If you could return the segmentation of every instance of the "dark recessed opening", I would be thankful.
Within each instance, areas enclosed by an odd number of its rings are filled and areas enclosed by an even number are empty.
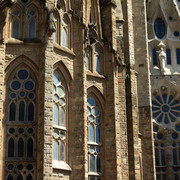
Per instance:
[[[27,3],[29,1],[27,0],[20,0],[24,3]]]
[[[158,79],[158,77],[155,78]]]

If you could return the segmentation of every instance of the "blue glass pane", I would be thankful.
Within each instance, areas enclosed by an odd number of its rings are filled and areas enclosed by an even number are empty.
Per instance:
[[[55,139],[54,141],[53,146],[53,160],[58,160],[58,143]]]
[[[26,80],[28,78],[29,74],[26,70],[22,70],[18,71],[18,75],[17,73],[18,78],[22,80]]]
[[[63,161],[65,160],[65,147],[63,142],[61,142],[60,145],[60,160]]]
[[[158,101],[159,102],[161,103],[159,104],[163,104],[163,103],[160,96],[156,96],[156,98]]]
[[[167,64],[170,65],[171,65],[171,53],[170,49],[166,49]]]
[[[33,10],[28,13],[32,16],[36,15],[35,14],[35,11]]]
[[[95,102],[94,99],[89,97],[88,99],[87,97],[87,99],[88,106],[92,106],[90,107],[95,106]]]
[[[23,169],[23,165],[22,164],[18,164],[17,167],[18,170],[22,170]]]
[[[92,155],[90,155],[89,159],[90,163],[89,161],[90,166],[89,171],[91,172],[95,172],[95,157]]]
[[[61,98],[59,102],[61,106],[64,106],[65,104],[65,100]]]
[[[94,153],[94,147],[91,146],[89,149],[90,152],[93,153]]]
[[[28,164],[26,168],[28,169],[26,170],[32,170],[33,169],[33,165],[32,164]]]
[[[94,127],[91,123],[89,126],[89,140],[90,142],[94,142]]]
[[[95,119],[95,120],[98,125],[100,123],[100,119],[98,118]]]
[[[161,18],[157,18],[154,23],[154,29],[156,36],[160,39],[162,39],[165,35],[165,30],[166,32],[165,27],[165,23],[164,22]]]
[[[91,123],[94,119],[94,118],[91,114],[88,118],[90,122],[91,120]]]
[[[176,149],[173,149],[173,164],[176,165],[177,165],[177,156]]]
[[[174,36],[178,37],[180,33],[177,31],[175,31],[174,34]]]
[[[162,133],[158,133],[157,136],[157,138],[161,140],[163,138],[163,134]]]
[[[28,132],[29,134],[33,134],[34,130],[33,128],[28,128]]]
[[[95,59],[95,71],[99,73],[100,73],[100,60],[98,56],[96,56]]]
[[[53,123],[54,125],[58,125],[58,108],[57,104],[54,104],[53,113]]]
[[[179,124],[175,126],[175,129],[178,131],[180,131],[180,124]]]
[[[95,116],[99,116],[99,112],[97,108],[93,108],[92,110],[92,114]]]
[[[18,131],[21,135],[22,134],[24,133],[24,129],[23,128],[19,128]]]
[[[58,75],[56,74],[54,74],[53,77],[53,81],[56,86],[60,81],[60,79]]]
[[[157,149],[155,149],[155,156],[156,166],[159,166],[160,165],[159,160],[159,150]]]
[[[100,173],[101,171],[101,160],[99,156],[97,156],[97,172]]]
[[[161,164],[164,165],[165,165],[165,153],[163,149],[161,149]]]
[[[8,157],[14,157],[14,140],[11,138],[8,143]]]
[[[59,97],[56,95],[54,95],[54,100],[55,102],[59,100]]]
[[[34,83],[32,81],[28,81],[26,82],[25,82],[24,86],[26,90],[28,90],[29,91],[34,89]]]
[[[32,176],[29,174],[26,179],[27,180],[33,180]]]
[[[29,38],[36,38],[36,25],[35,20],[31,20],[29,23]]]
[[[28,121],[34,121],[34,104],[32,103],[30,103],[28,107]]]
[[[65,29],[66,28],[63,28],[62,33],[62,46],[67,47],[67,33]]]
[[[13,13],[14,16],[18,16],[19,15],[19,11],[17,10],[16,9]]]
[[[21,86],[21,83],[18,81],[13,81],[11,84],[11,88],[14,90],[19,90]]]
[[[98,127],[96,127],[96,142],[99,143],[100,143],[100,128]]]
[[[171,102],[171,106],[173,106],[179,104],[179,102],[180,101],[176,100],[175,101],[174,100],[172,104]]]
[[[16,113],[16,107],[15,103],[12,102],[10,105],[9,117],[9,121],[15,121]]]
[[[23,157],[24,155],[24,142],[22,138],[20,138],[18,142],[18,157]]]
[[[171,107],[171,109],[180,111],[180,106],[175,106],[177,107]]]
[[[165,114],[165,117],[164,121],[167,125],[169,122],[169,120],[167,114]]]
[[[175,131],[173,134],[172,132],[172,137],[173,139],[177,139],[178,137],[178,135]]]
[[[88,116],[91,112],[91,109],[87,107],[87,114]]]
[[[160,111],[160,107],[152,107],[152,111],[158,111],[156,110]]]
[[[56,32],[54,32],[53,35],[53,42],[57,42],[56,39]]]
[[[60,110],[60,126],[66,127],[65,126],[66,114],[64,109],[61,107]]]
[[[158,118],[157,120],[158,122],[162,122],[163,116],[165,115],[161,114]]]
[[[31,93],[27,96],[31,99],[34,99],[35,95],[32,93]]]
[[[13,180],[13,179],[12,175],[9,175],[7,179],[8,180]]]
[[[160,112],[153,113],[153,118],[155,118],[162,112],[158,111]]]
[[[162,95],[164,103],[166,103],[167,99],[167,94],[164,94]]]
[[[57,94],[61,97],[63,97],[65,94],[64,90],[62,86],[58,86],[57,89]]]
[[[177,64],[180,64],[180,49],[176,49],[176,54]]]
[[[169,115],[171,121],[174,122],[176,121],[176,119],[171,113],[167,114]]]
[[[33,141],[30,137],[29,140],[27,142],[27,157],[33,157]]]
[[[174,98],[174,96],[170,95],[169,98],[168,103],[169,105]]]
[[[157,65],[157,54],[156,49],[154,49],[152,50],[153,60],[153,65]]]
[[[159,129],[157,125],[156,127],[155,124],[153,127],[153,131],[156,132],[158,132]]]
[[[26,93],[23,91],[22,90],[19,94],[19,95],[21,98],[25,97]]]
[[[13,134],[15,131],[15,129],[14,128],[10,128],[9,131],[9,133]]]
[[[161,105],[156,102],[157,101],[152,101],[152,105],[160,106]]]
[[[21,101],[19,105],[19,121],[24,121],[25,113],[25,105],[23,101]]]
[[[16,98],[16,94],[15,93],[11,93],[10,96],[10,98],[15,99]]]
[[[18,175],[17,180],[23,180],[23,177],[20,175]]]
[[[12,36],[13,38],[17,38],[18,40],[19,36],[19,23],[18,19],[16,19],[13,21],[12,30]]]
[[[172,111],[170,112],[177,117],[180,117],[180,112],[176,112]]]

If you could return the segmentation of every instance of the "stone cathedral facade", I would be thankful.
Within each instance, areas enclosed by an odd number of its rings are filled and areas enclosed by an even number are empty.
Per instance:
[[[0,0],[0,180],[136,180],[180,180],[180,175],[180,29],[180,0]]]

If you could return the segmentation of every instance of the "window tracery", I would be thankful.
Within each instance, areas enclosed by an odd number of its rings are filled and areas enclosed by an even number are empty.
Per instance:
[[[66,118],[67,114],[67,106],[66,101],[67,95],[65,87],[60,77],[57,73],[55,73],[53,79],[54,104],[53,111],[53,125],[54,129],[53,136],[54,141],[53,144],[53,160],[58,161],[66,161],[66,154],[67,130],[67,122]]]
[[[35,110],[35,102],[36,98],[35,95],[36,91],[36,87],[35,82],[33,77],[29,71],[25,69],[21,69],[17,71],[9,82],[7,89],[8,94],[7,99],[9,105],[8,106],[9,111],[8,112],[6,122],[7,132],[6,136],[7,142],[6,165],[6,170],[7,180],[16,179],[23,179],[21,180],[30,179],[34,179],[36,170],[36,154],[35,150],[36,134],[35,123],[36,125]]]
[[[172,90],[165,85],[166,86],[161,86],[161,88],[155,91],[154,90],[152,104],[153,119],[154,119],[153,123],[153,127],[155,142],[154,141],[155,151],[156,173],[157,179],[162,179],[166,178],[167,179],[172,177],[175,179],[179,179],[180,167],[179,157],[180,147],[180,103],[177,92],[174,90]]]
[[[28,12],[28,38],[32,38],[30,39],[36,38],[37,34],[37,17],[38,19],[37,14],[37,10],[33,7],[31,7]]]
[[[101,116],[98,105],[93,97],[88,97],[87,100],[87,112],[88,130],[88,158],[89,176],[89,180],[100,180],[101,178],[102,173],[101,160],[102,152],[101,133]]]

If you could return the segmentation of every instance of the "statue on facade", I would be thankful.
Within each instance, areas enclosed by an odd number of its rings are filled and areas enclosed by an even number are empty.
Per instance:
[[[163,75],[165,73],[165,69],[166,57],[166,53],[164,49],[165,49],[165,46],[161,41],[157,47],[159,50],[158,52],[157,50],[160,67],[160,70]]]

